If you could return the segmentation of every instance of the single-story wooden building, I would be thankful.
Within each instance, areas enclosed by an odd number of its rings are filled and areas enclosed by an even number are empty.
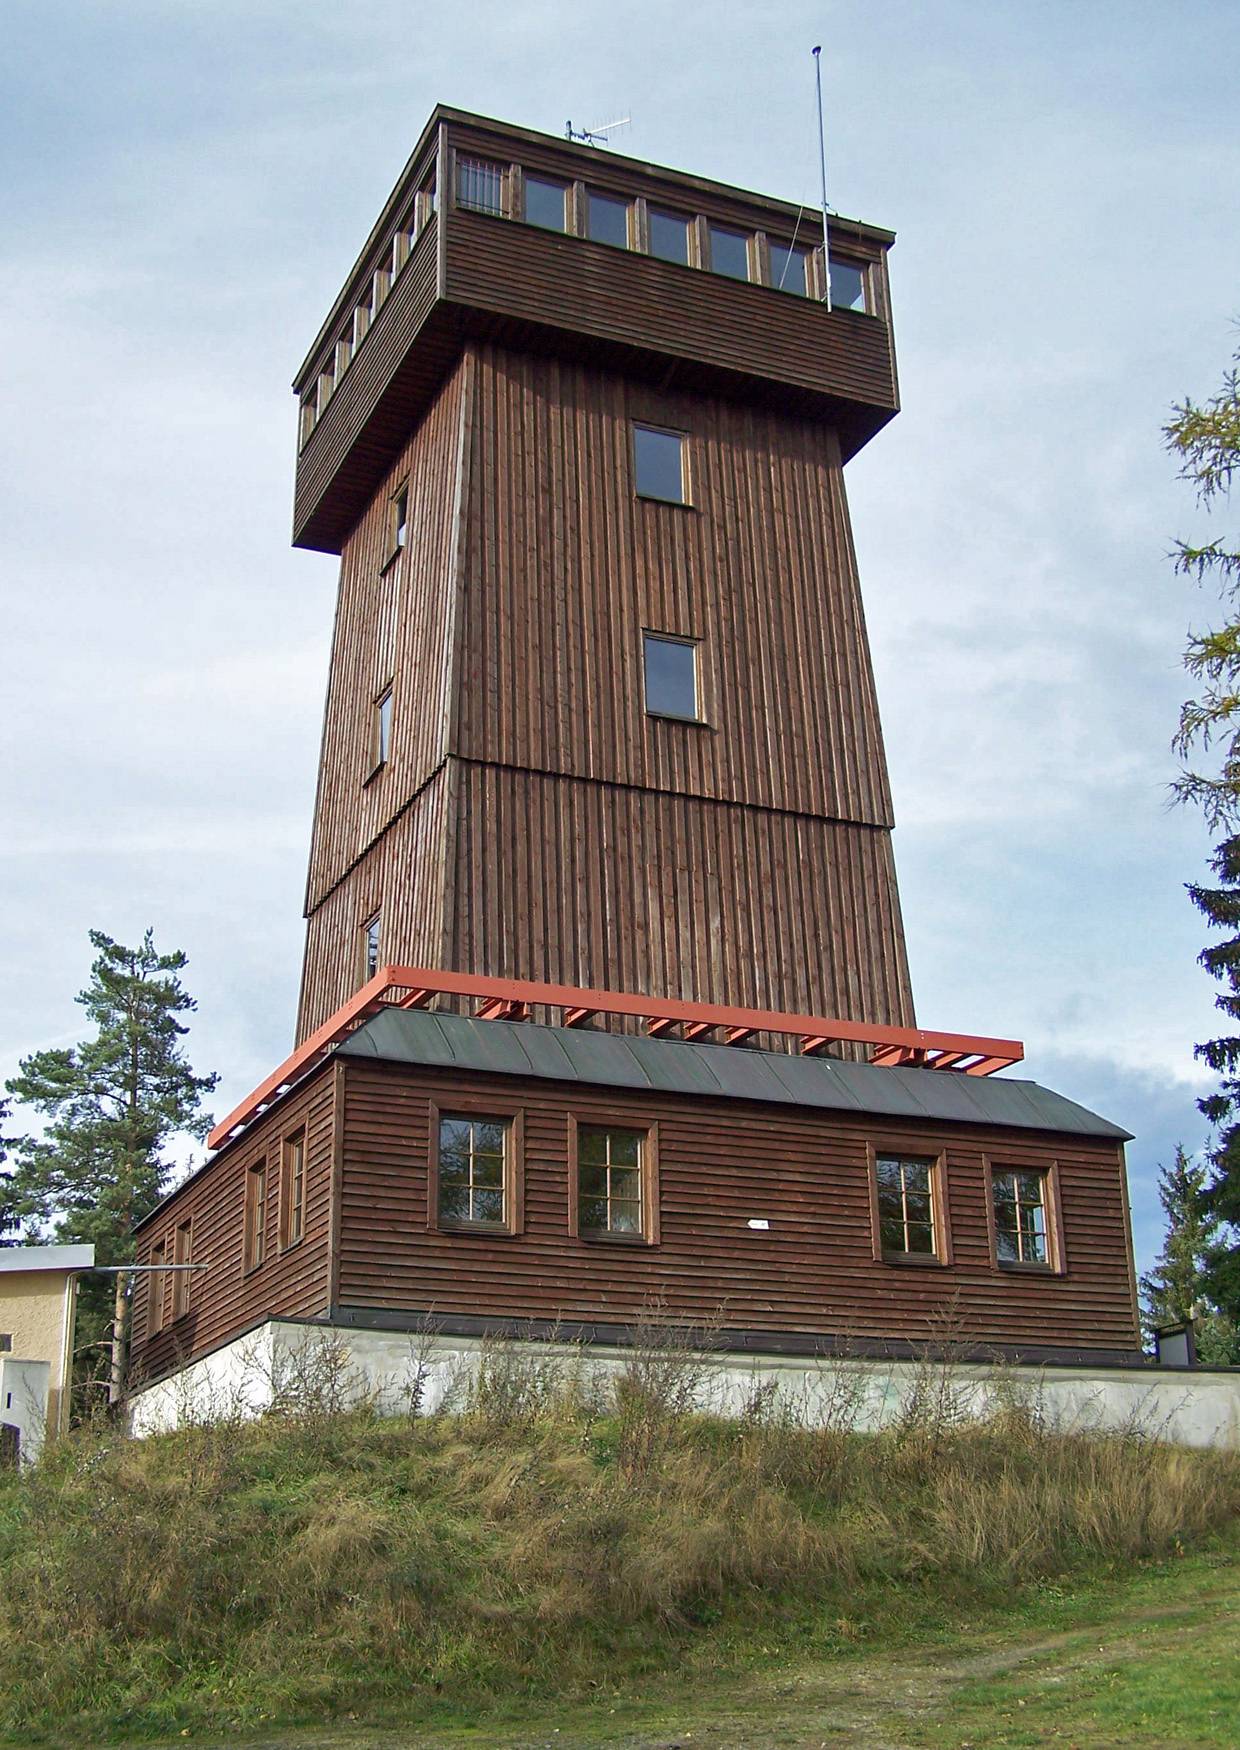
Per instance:
[[[219,1151],[139,1226],[138,1262],[199,1265],[194,1271],[152,1272],[138,1290],[133,1327],[134,1383],[157,1380],[276,1318],[354,1329],[418,1330],[429,1317],[444,1332],[471,1335],[498,1328],[538,1336],[552,1327],[615,1343],[655,1300],[681,1319],[719,1322],[725,1348],[758,1353],[908,1355],[949,1328],[964,1354],[1114,1366],[1141,1362],[1121,1129],[1043,1086],[987,1072],[1012,1044],[910,1032],[903,1046],[873,1030],[802,1017],[756,1016],[584,992],[504,986],[440,976],[439,992],[468,986],[474,1013],[432,1012],[437,996],[389,967],[215,1132]],[[810,1048],[802,1054],[743,1043],[775,1029]],[[621,1027],[645,1008],[645,1033],[595,1030],[601,1008]],[[521,1018],[555,990],[561,1025]],[[821,1055],[868,1037],[875,1062]]]

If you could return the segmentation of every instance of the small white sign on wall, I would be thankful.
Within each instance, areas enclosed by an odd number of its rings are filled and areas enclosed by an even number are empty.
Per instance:
[[[751,1230],[769,1230],[770,1226],[769,1220],[765,1218],[749,1218],[747,1225]]]

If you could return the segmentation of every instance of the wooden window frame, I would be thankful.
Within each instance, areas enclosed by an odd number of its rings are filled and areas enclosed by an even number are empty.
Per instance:
[[[879,1136],[867,1142],[867,1168],[872,1234],[872,1251],[875,1262],[897,1268],[950,1268],[954,1261],[951,1228],[946,1147],[920,1146],[914,1143]],[[934,1250],[928,1254],[888,1251],[883,1247],[878,1191],[878,1162],[881,1157],[926,1162],[930,1167],[931,1206],[933,1227]]]
[[[692,466],[690,434],[684,430],[632,416],[629,421],[629,452],[633,498],[637,503],[663,505],[678,510],[690,510],[695,508],[693,501],[694,471]],[[638,488],[637,437],[638,430],[678,439],[680,444],[681,478],[681,498],[677,500],[642,492]]]
[[[148,1338],[159,1334],[166,1326],[165,1309],[167,1285],[167,1270],[168,1237],[166,1235],[152,1245],[148,1260],[150,1267],[147,1312],[147,1334]]]
[[[645,716],[659,721],[709,727],[710,720],[706,712],[706,705],[702,651],[703,640],[690,634],[675,633],[656,628],[643,626],[641,630],[642,702]],[[691,716],[652,708],[647,698],[646,650],[647,640],[689,646],[694,652],[694,688],[696,715]]]
[[[242,1266],[243,1276],[248,1277],[262,1268],[267,1259],[266,1236],[266,1219],[269,1188],[269,1159],[265,1152],[246,1164],[244,1181]],[[256,1184],[260,1186],[259,1192],[254,1191]]]
[[[657,1247],[661,1241],[659,1181],[659,1125],[657,1119],[644,1123],[616,1114],[599,1116],[570,1112],[568,1116],[568,1223],[570,1237],[586,1245],[622,1246],[648,1248]],[[599,1230],[582,1231],[580,1223],[580,1191],[579,1132],[582,1128],[624,1131],[642,1136],[640,1164],[641,1231],[634,1234]]]
[[[171,1322],[175,1322],[188,1315],[191,1308],[192,1271],[186,1268],[173,1271]],[[192,1217],[176,1225],[174,1233],[174,1264],[187,1266],[192,1262],[193,1242],[193,1221]]]
[[[304,1124],[282,1138],[278,1245],[279,1253],[283,1254],[299,1245],[305,1237],[308,1167],[306,1126]],[[295,1150],[300,1149],[300,1175],[294,1173]],[[293,1232],[293,1217],[297,1217],[297,1232]]]
[[[525,1127],[523,1107],[483,1097],[440,1099],[428,1100],[427,1193],[426,1226],[429,1232],[507,1239],[520,1236],[524,1230]],[[457,1116],[502,1122],[508,1126],[503,1175],[503,1198],[505,1217],[501,1223],[473,1221],[441,1220],[439,1213],[440,1126],[443,1119]]]
[[[984,1153],[982,1158],[988,1235],[991,1267],[997,1274],[1056,1277],[1066,1274],[1066,1250],[1063,1232],[1058,1160],[1054,1159],[1044,1166],[1017,1166]],[[993,1181],[996,1173],[1036,1174],[1043,1179],[1046,1242],[1048,1255],[1046,1262],[1018,1260],[1001,1260],[998,1253]]]

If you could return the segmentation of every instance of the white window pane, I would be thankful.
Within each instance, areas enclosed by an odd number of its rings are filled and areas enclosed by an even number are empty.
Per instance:
[[[528,223],[539,227],[562,232],[566,229],[565,188],[563,184],[527,175],[525,179],[525,218]]]
[[[652,210],[648,214],[650,254],[664,260],[687,265],[689,260],[688,232],[688,220],[683,216]]]
[[[717,226],[710,226],[710,245],[711,267],[717,273],[743,280],[749,279],[748,250],[748,234]]]
[[[587,225],[588,235],[591,239],[626,249],[629,243],[628,220],[629,207],[626,201],[590,192],[587,197]]]
[[[857,266],[832,258],[830,264],[831,298],[832,307],[865,311],[865,286],[863,270]]]
[[[678,435],[636,425],[634,432],[635,484],[638,496],[655,498],[674,503],[685,503],[683,457],[683,438]]]

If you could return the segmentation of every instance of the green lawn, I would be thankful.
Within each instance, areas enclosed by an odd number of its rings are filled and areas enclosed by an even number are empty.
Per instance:
[[[611,1746],[613,1750],[773,1749],[780,1747],[856,1746],[858,1750],[990,1750],[990,1746],[1173,1747],[1240,1745],[1240,1546],[1233,1540],[1210,1551],[1143,1566],[1125,1576],[1030,1589],[1002,1615],[993,1611],[972,1624],[922,1622],[899,1648],[866,1649],[863,1630],[851,1651],[836,1625],[829,1625],[836,1649],[827,1654],[777,1647],[736,1649],[726,1673],[693,1663],[679,1673],[600,1695],[590,1706],[531,1706],[465,1715],[459,1708],[366,1726],[344,1722],[330,1728],[217,1740],[188,1733],[172,1743],[248,1745],[249,1750],[377,1750],[378,1745],[542,1747]]]

